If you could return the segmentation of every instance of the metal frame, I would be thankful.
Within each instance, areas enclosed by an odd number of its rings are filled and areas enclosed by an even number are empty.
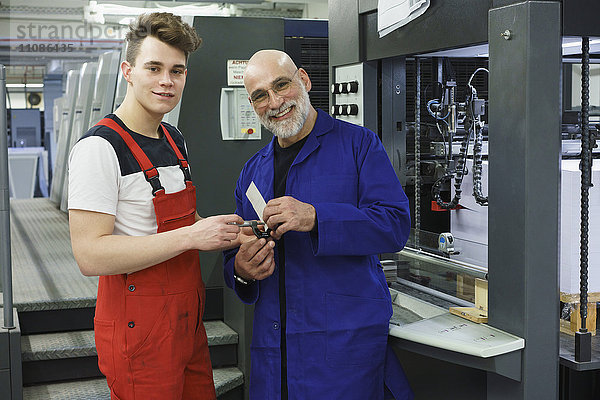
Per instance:
[[[391,159],[394,168],[402,185],[406,186],[406,176],[402,171],[406,171],[406,135],[407,131],[406,120],[406,88],[405,84],[406,78],[405,57],[396,57],[391,59],[382,60],[382,86],[380,103],[381,105],[381,130],[384,146]]]
[[[14,327],[12,311],[13,298],[12,295],[12,279],[10,237],[10,214],[9,191],[8,164],[8,155],[6,109],[6,73],[4,65],[0,65],[0,168],[0,205],[0,227],[2,234],[2,240],[0,242],[0,254],[2,258],[2,279],[0,282],[0,288],[3,292],[4,318],[3,328],[10,329]]]
[[[0,229],[1,233],[0,248],[0,287],[3,297],[3,312],[0,327],[0,375],[1,389],[0,396],[9,395],[12,400],[22,400],[21,346],[20,342],[21,336],[17,313],[13,306],[10,227],[10,213],[8,167],[6,90],[6,73],[4,65],[0,65],[0,205]],[[8,383],[8,388],[4,385]]]
[[[560,100],[561,64],[560,3],[547,1],[528,1],[490,10],[489,19],[490,72],[489,95],[489,199],[489,245],[488,249],[489,281],[489,324],[524,338],[527,343],[523,352],[523,378],[521,382],[508,381],[494,374],[487,375],[488,399],[526,399],[535,398],[558,399],[558,380],[559,330],[558,293],[560,190]],[[499,34],[507,30],[511,32],[508,41]]]
[[[16,309],[11,309],[12,313],[11,319],[15,322],[13,327],[9,329],[2,327],[4,324],[4,316],[0,314],[0,398],[5,399],[18,400],[22,400],[22,385],[21,350],[21,332]]]

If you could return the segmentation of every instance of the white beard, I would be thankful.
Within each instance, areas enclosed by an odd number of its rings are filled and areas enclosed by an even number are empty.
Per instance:
[[[259,115],[259,119],[263,126],[272,132],[276,136],[280,138],[287,138],[292,137],[299,133],[303,126],[308,116],[310,105],[310,101],[308,93],[301,81],[299,84],[301,92],[298,100],[290,100],[282,104],[278,110],[274,110],[266,111],[263,115]],[[289,118],[282,121],[272,121],[269,117],[273,116],[292,106],[296,107],[289,112],[294,114]]]

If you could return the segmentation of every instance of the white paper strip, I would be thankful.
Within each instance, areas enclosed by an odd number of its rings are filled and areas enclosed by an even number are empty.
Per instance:
[[[253,207],[254,211],[257,213],[258,219],[262,221],[263,213],[266,203],[263,197],[253,181],[252,181],[249,186],[246,192],[246,195],[250,202]]]

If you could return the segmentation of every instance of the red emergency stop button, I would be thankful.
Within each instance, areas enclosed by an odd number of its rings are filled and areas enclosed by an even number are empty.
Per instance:
[[[247,134],[253,134],[254,132],[255,131],[251,128],[250,127],[247,131]]]

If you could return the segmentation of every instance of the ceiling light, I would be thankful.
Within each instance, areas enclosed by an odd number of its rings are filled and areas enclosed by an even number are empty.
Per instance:
[[[31,88],[43,88],[45,84],[41,83],[33,83],[31,84],[6,84],[6,87],[9,88],[26,88],[24,87]]]

